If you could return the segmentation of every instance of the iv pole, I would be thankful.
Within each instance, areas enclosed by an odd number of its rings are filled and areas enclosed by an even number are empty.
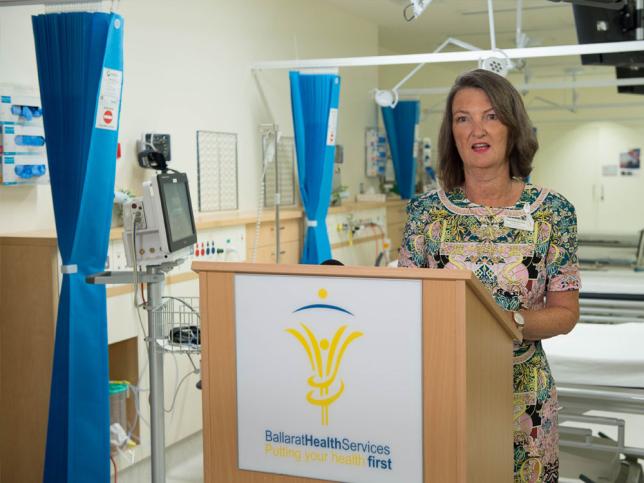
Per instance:
[[[262,138],[269,140],[264,145],[264,155],[265,171],[267,165],[273,163],[275,167],[275,190],[274,197],[275,219],[275,263],[279,264],[281,255],[280,226],[281,197],[280,188],[278,154],[279,139],[281,134],[278,126],[274,123],[269,124],[264,124],[260,125],[260,131]],[[269,154],[269,159],[266,159],[267,151]],[[259,200],[260,204],[263,201]]]
[[[275,124],[273,133],[275,146],[274,164],[275,166],[275,196],[274,200],[275,208],[275,239],[276,245],[275,263],[280,264],[280,216],[281,198],[279,178],[278,148],[279,129]]]
[[[150,406],[151,450],[151,483],[165,483],[165,427],[164,404],[164,371],[163,360],[164,350],[156,341],[164,339],[161,311],[165,274],[184,261],[178,260],[158,265],[147,266],[146,273],[140,274],[128,271],[104,272],[91,275],[86,278],[86,283],[99,285],[114,284],[131,284],[146,283],[148,299],[145,308],[148,314],[148,336],[146,340],[148,347],[150,390],[149,402]]]

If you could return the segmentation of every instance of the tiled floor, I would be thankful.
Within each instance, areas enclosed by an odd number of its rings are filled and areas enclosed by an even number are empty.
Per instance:
[[[177,443],[166,449],[166,483],[199,483],[203,482],[203,456],[202,435],[201,432]],[[151,481],[150,459],[149,458],[141,462],[126,469],[119,473],[118,478],[118,483],[145,483]]]

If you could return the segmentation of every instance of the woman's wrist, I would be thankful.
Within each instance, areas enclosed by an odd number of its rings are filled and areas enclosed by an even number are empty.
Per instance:
[[[523,333],[526,321],[524,316],[524,312],[518,311],[513,311],[511,312],[512,316],[512,320],[521,333]]]

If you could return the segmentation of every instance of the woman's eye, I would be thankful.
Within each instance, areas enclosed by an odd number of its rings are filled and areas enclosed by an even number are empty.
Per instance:
[[[494,113],[488,113],[487,118],[490,120],[497,120],[498,118],[496,114]]]
[[[466,116],[462,116],[456,116],[455,121],[458,123],[465,122],[466,120]]]

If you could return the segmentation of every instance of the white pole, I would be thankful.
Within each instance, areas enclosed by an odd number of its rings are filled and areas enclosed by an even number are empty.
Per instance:
[[[258,62],[251,65],[251,69],[256,70],[323,68],[358,67],[432,63],[468,62],[499,55],[499,51],[475,51],[399,55],[381,56],[292,60]],[[602,53],[614,53],[644,50],[644,40],[639,41],[630,41],[574,45],[567,45],[508,49],[503,51],[504,55],[511,59],[516,58],[520,59],[571,56]]]
[[[644,77],[639,78],[583,80],[552,82],[515,84],[514,87],[518,90],[541,90],[564,89],[593,88],[621,86],[644,85]],[[436,87],[434,88],[402,89],[398,92],[402,96],[414,96],[444,94],[448,93],[451,87]]]
[[[636,0],[636,11],[635,13],[637,17],[636,22],[636,40],[640,40],[644,39],[644,29],[642,23],[643,19],[642,18],[644,7],[644,0]]]
[[[522,21],[522,10],[523,0],[517,0],[516,24],[516,34],[515,43],[517,48],[523,47]]]
[[[496,50],[496,43],[495,34],[494,21],[493,0],[488,0],[488,16],[489,22],[490,38],[491,50]]]

